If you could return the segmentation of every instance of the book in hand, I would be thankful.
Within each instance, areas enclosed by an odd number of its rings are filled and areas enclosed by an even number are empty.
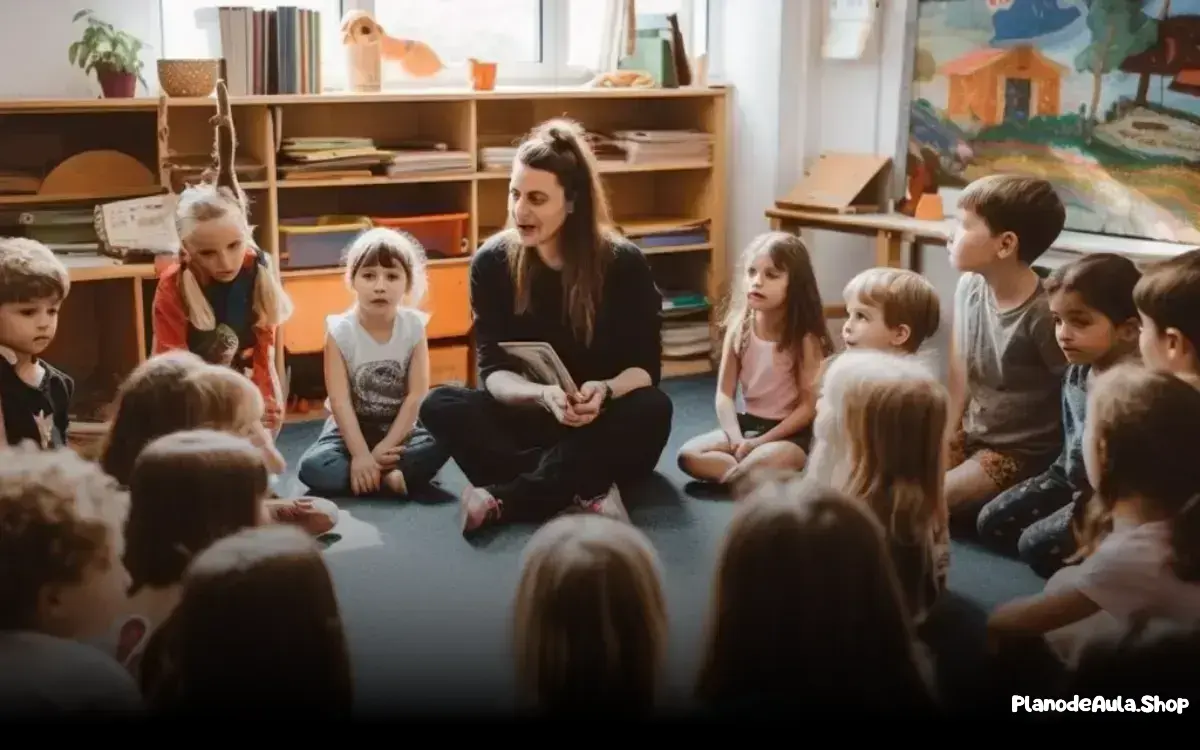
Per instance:
[[[569,397],[574,395],[579,391],[572,377],[551,345],[544,342],[500,342],[499,346],[508,354],[522,363],[525,376],[532,381],[544,385],[559,386]]]

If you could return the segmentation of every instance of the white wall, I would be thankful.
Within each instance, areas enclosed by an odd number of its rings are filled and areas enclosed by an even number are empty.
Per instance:
[[[820,55],[824,26],[824,3],[817,0],[713,0],[714,25],[719,22],[723,30],[714,40],[714,78],[728,82],[735,89],[730,202],[730,254],[769,226],[764,212],[798,182],[805,166],[825,151],[843,151],[880,154],[895,158],[908,139],[904,82],[912,76],[906,29],[915,17],[917,0],[881,0],[878,26],[862,61],[826,61]],[[805,231],[804,236],[814,257],[817,277],[827,303],[840,300],[842,287],[856,273],[874,264],[874,248],[870,239],[822,231]],[[944,249],[935,247],[919,250],[922,269],[938,288],[943,300],[943,327],[932,346],[944,351],[950,324],[950,302],[958,274],[948,266]]]
[[[80,9],[91,9],[100,18],[137,37],[154,48],[144,54],[145,66],[144,75],[151,92],[157,92],[155,59],[162,46],[161,16],[159,0],[0,0],[0,65],[4,66],[0,79],[0,98],[87,98],[101,94],[95,78],[70,65],[67,58],[69,45],[80,38],[84,22],[71,25],[71,18]]]

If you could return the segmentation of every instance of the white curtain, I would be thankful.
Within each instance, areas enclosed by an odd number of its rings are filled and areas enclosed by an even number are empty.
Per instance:
[[[633,44],[636,12],[635,7],[635,0],[599,0],[605,3],[604,19],[601,29],[601,41],[599,57],[596,61],[596,72],[602,73],[616,70],[619,62],[622,58],[633,53]]]

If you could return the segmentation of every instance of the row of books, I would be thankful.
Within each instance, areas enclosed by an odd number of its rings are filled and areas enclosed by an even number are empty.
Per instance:
[[[663,358],[668,360],[691,359],[709,356],[712,350],[712,339],[708,313],[711,306],[705,294],[688,290],[660,289],[664,320],[661,334]]]
[[[293,137],[284,139],[281,144],[278,171],[284,180],[325,179],[349,179],[376,176],[396,176],[433,172],[471,171],[473,165],[468,152],[449,150],[444,142],[412,141],[380,145],[371,138],[347,137]]]
[[[224,76],[231,95],[318,94],[324,90],[321,72],[321,15],[318,11],[281,6],[275,9],[267,10],[242,7],[220,7],[218,11],[221,45],[225,68]]]
[[[618,162],[632,164],[643,164],[674,161],[704,161],[712,159],[714,142],[712,134],[695,130],[619,130],[612,133],[587,132],[587,139],[598,160],[602,162]],[[487,146],[479,150],[479,169],[486,171],[508,171],[517,151],[517,146]],[[514,136],[513,143],[520,138]]]

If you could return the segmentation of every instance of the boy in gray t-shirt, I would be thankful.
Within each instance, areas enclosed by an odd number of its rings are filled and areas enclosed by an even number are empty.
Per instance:
[[[1055,324],[1041,279],[1031,266],[1056,240],[1065,223],[1065,208],[1050,184],[1043,180],[1012,175],[997,175],[974,181],[959,197],[960,224],[949,245],[951,264],[962,273],[954,298],[954,326],[950,359],[951,427],[959,434],[953,435],[950,468],[946,476],[945,493],[950,513],[972,523],[981,506],[1009,487],[1046,469],[1062,449],[1061,384],[1067,363],[1055,337]]]

